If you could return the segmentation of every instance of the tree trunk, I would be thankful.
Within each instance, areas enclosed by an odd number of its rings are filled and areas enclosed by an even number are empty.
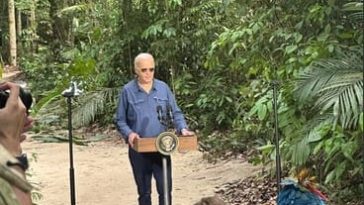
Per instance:
[[[67,20],[69,25],[68,32],[68,38],[69,46],[73,47],[74,45],[75,38],[74,33],[74,26],[73,21],[75,17],[73,15],[72,17],[66,20],[66,22]],[[68,6],[72,6],[76,5],[77,0],[68,0],[67,5]]]
[[[121,8],[122,16],[121,27],[125,26],[125,30],[128,30],[129,25],[129,21],[131,18],[130,14],[134,13],[131,11],[133,10],[132,5],[132,0],[124,0],[122,1],[121,2]],[[129,69],[130,75],[133,75],[134,71],[133,59],[131,46],[129,41],[128,44],[128,49],[129,65]]]
[[[21,39],[22,25],[22,14],[21,10],[17,9],[16,10],[16,33],[17,39]],[[22,43],[18,41],[17,44],[17,56],[18,58],[21,57],[22,53]]]
[[[18,10],[17,8],[16,12],[17,18],[16,17],[17,22],[16,24],[17,30],[16,28],[17,36],[18,37],[20,38],[21,36],[22,26],[22,22],[21,18],[22,14],[21,15],[21,10]]]
[[[37,48],[36,42],[37,36],[36,32],[37,28],[36,15],[36,6],[37,0],[32,0],[31,2],[32,4],[30,8],[31,8],[29,20],[31,33],[30,48],[31,54],[32,54],[37,51],[36,46]]]
[[[10,65],[16,67],[17,65],[17,54],[16,35],[16,28],[15,13],[15,9],[14,0],[9,0],[8,2],[8,6],[9,24],[9,33],[10,51]]]
[[[70,45],[69,38],[69,32],[71,32],[71,28],[70,21],[65,17],[59,17],[56,13],[63,8],[67,7],[68,5],[68,1],[66,0],[48,0],[50,7],[49,14],[52,20],[52,30],[53,40],[51,44],[52,50],[55,54],[52,56],[58,57],[61,50],[61,45],[66,46]]]

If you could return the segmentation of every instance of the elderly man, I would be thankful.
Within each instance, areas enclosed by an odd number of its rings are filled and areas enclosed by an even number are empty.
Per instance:
[[[159,153],[139,153],[132,149],[134,140],[138,138],[155,137],[167,129],[158,119],[158,114],[157,109],[160,108],[163,113],[167,113],[167,106],[172,109],[174,126],[178,133],[185,135],[191,135],[195,133],[189,131],[182,112],[176,103],[175,98],[167,84],[160,80],[154,78],[155,68],[155,64],[153,56],[148,53],[141,53],[134,59],[134,70],[137,77],[124,85],[120,93],[118,106],[116,116],[118,130],[129,145],[129,157],[138,191],[138,196],[139,205],[151,205],[151,184],[152,176],[154,176],[159,197],[159,205],[164,205],[163,175],[162,158],[166,157],[167,161],[168,179],[169,204],[171,204],[172,178],[171,175],[171,160],[170,156],[164,156]]]

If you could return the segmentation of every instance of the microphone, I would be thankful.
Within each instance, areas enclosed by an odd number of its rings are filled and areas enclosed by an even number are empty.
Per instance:
[[[158,118],[158,119],[161,123],[163,119],[162,116],[162,106],[160,105],[158,105],[156,109],[157,110]]]
[[[170,122],[173,124],[174,119],[173,118],[172,106],[168,104],[167,107],[167,111]]]
[[[69,97],[80,96],[78,95],[82,94],[83,90],[82,90],[77,87],[82,84],[80,84],[78,85],[77,82],[72,81],[71,80],[70,87],[62,92],[62,95],[65,97]]]

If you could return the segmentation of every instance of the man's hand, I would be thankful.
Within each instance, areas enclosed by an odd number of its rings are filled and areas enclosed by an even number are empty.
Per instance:
[[[181,130],[181,134],[184,136],[194,135],[195,133],[192,131],[190,131],[185,128]]]
[[[0,90],[5,90],[9,89],[10,91],[6,104],[4,108],[0,109],[0,142],[12,155],[16,156],[20,155],[22,151],[20,146],[21,138],[20,138],[24,128],[24,123],[27,118],[26,109],[24,105],[19,97],[19,86],[16,84],[8,82],[0,84]]]
[[[128,137],[128,142],[131,147],[135,146],[134,145],[134,141],[135,139],[139,139],[140,137],[137,133],[133,132],[131,132]]]

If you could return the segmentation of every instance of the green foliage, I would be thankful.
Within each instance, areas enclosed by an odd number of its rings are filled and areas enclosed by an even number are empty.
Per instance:
[[[64,118],[66,105],[60,94],[72,80],[82,81],[85,94],[76,99],[72,107],[77,111],[75,122],[82,127],[97,121],[106,125],[112,123],[116,107],[117,91],[124,83],[133,78],[133,58],[140,52],[151,52],[156,58],[156,77],[169,83],[192,128],[201,132],[200,141],[201,149],[215,156],[234,155],[229,152],[243,153],[252,149],[252,161],[269,165],[275,160],[273,102],[272,85],[278,82],[278,116],[281,152],[285,170],[305,165],[312,167],[331,190],[338,188],[344,191],[336,197],[348,197],[363,188],[359,179],[364,171],[360,163],[360,137],[363,133],[363,96],[362,53],[347,52],[359,47],[361,51],[363,43],[361,2],[325,1],[224,1],[210,0],[192,1],[170,0],[163,1],[155,0],[144,1],[136,0],[122,1],[112,0],[76,1],[74,5],[67,5],[65,1],[37,1],[39,45],[38,49],[24,55],[21,64],[28,78],[37,103],[35,109],[38,114],[51,113],[59,116],[51,123],[59,123]],[[25,46],[31,39],[31,32],[22,38]],[[39,125],[38,129],[44,129],[46,125]]]
[[[255,104],[251,109],[249,113],[250,116],[257,115],[258,119],[261,121],[266,120],[268,116],[268,113],[272,113],[272,92],[268,92],[267,95],[262,96]]]
[[[98,91],[95,91],[89,92],[77,102],[78,106],[74,112],[73,118],[74,118],[73,122],[75,127],[82,126],[86,126],[92,124],[98,116],[99,115],[106,113],[105,108],[106,110],[110,103],[111,104],[114,105],[116,100],[115,101],[115,96],[117,96],[118,90],[111,88],[105,88]],[[109,122],[113,120],[112,115],[111,115],[109,120],[107,121]]]
[[[326,160],[321,162],[323,167],[323,171],[326,175],[324,182],[334,187],[341,187],[348,186],[340,181],[345,181],[351,178],[361,178],[363,173],[362,163],[359,156],[362,148],[360,143],[363,130],[359,128],[361,123],[360,118],[363,114],[363,55],[362,50],[354,50],[347,53],[339,52],[335,58],[329,59],[324,59],[316,61],[298,76],[296,93],[301,104],[311,108],[307,110],[313,117],[311,121],[309,118],[309,123],[314,124],[313,128],[303,127],[303,129],[309,131],[308,137],[312,143],[306,145],[307,149],[312,148],[307,154],[318,155],[323,156]],[[323,123],[314,125],[317,118],[320,118]],[[309,155],[301,162],[306,163],[309,159]],[[352,191],[356,190],[359,186],[353,186]]]
[[[363,2],[358,1],[356,2],[351,2],[347,3],[343,6],[343,10],[346,11],[350,12],[349,17],[360,23],[361,22],[362,22],[364,18],[363,17]]]
[[[38,54],[32,54],[33,58],[27,59],[31,56],[23,56],[20,63],[26,75],[29,80],[29,85],[32,89],[32,94],[37,102],[43,95],[44,97],[45,92],[50,90],[56,87],[58,83],[66,80],[64,74],[67,68],[67,64],[65,63],[54,62],[50,62],[51,59],[47,59],[46,53],[49,52],[48,48],[42,47]]]
[[[233,99],[237,91],[226,86],[223,85],[228,82],[224,79],[216,75],[212,75],[202,81],[201,90],[211,90],[208,94],[202,92],[196,99],[195,104],[196,108],[206,114],[202,117],[206,118],[200,121],[207,123],[202,127],[217,129],[213,125],[218,125],[220,130],[225,130],[230,127],[226,125],[230,125],[233,119],[231,114],[234,109]]]
[[[259,146],[262,153],[261,160],[274,159],[275,148],[270,146],[273,142],[272,137],[260,135],[264,133],[272,133],[272,116],[268,115],[272,109],[272,97],[271,92],[267,92],[268,87],[266,82],[276,78],[284,80],[284,84],[280,88],[279,101],[279,113],[278,117],[282,140],[280,144],[282,151],[283,159],[287,160],[289,166],[297,166],[309,164],[316,164],[315,168],[320,172],[321,166],[327,168],[320,173],[329,174],[332,164],[322,161],[322,155],[335,161],[341,159],[346,162],[335,171],[335,180],[343,180],[351,169],[356,166],[352,163],[347,164],[347,158],[339,158],[345,154],[335,146],[322,146],[331,136],[336,137],[340,132],[335,131],[344,128],[350,128],[349,133],[358,136],[357,130],[363,104],[362,99],[362,54],[347,58],[339,55],[340,51],[352,46],[356,46],[358,42],[362,42],[362,35],[356,32],[350,24],[342,20],[346,13],[340,13],[335,4],[327,5],[317,2],[296,2],[292,4],[288,1],[279,3],[275,6],[261,5],[257,2],[251,4],[257,6],[251,14],[243,17],[237,26],[230,28],[226,28],[212,44],[205,65],[215,73],[223,69],[228,76],[230,71],[237,70],[245,75],[237,81],[236,86],[249,87],[253,79],[260,83],[259,90],[252,90],[254,102],[243,104],[246,108],[239,107],[239,110],[250,110],[248,119],[243,117],[241,121],[235,119],[236,125],[258,129],[253,133],[258,141],[267,142],[267,146]],[[302,99],[292,95],[294,87],[292,80],[309,65],[319,69],[311,70],[306,73],[311,78],[305,77],[315,82],[301,81],[302,88],[296,92],[300,95],[316,95],[309,86],[317,88],[317,98],[308,100],[315,104],[306,104]],[[325,71],[331,71],[331,76],[327,74],[328,83],[323,77]],[[335,55],[335,60],[324,60]],[[334,116],[328,111],[335,108]],[[354,148],[353,152],[358,156],[358,151]],[[360,176],[361,172],[357,172],[356,178]],[[334,181],[326,180],[329,184]],[[332,108],[336,101],[337,106]],[[340,121],[340,125],[334,123]],[[344,138],[350,142],[350,138]],[[321,157],[315,157],[312,153]],[[244,99],[250,101],[249,97]],[[308,8],[307,10],[298,8]],[[321,151],[326,148],[326,152]]]
[[[319,110],[319,113],[322,114],[330,110],[334,116],[335,122],[340,120],[342,128],[354,128],[358,127],[359,117],[363,109],[363,66],[363,55],[361,50],[358,52],[353,52],[346,54],[341,54],[335,59],[324,59],[313,63],[309,68],[311,70],[307,70],[300,74],[298,80],[298,88],[296,91],[299,100],[304,103],[305,102],[315,100],[313,110]]]
[[[61,94],[62,90],[58,88],[55,89],[51,90],[44,93],[44,97],[41,98],[32,108],[32,114],[33,112],[36,116],[37,115],[39,111],[43,108],[49,107],[47,106],[54,101],[58,100],[62,97]]]
[[[112,34],[113,27],[117,22],[115,16],[116,12],[103,12],[99,13],[101,9],[108,9],[116,5],[116,1],[110,1],[107,3],[104,2],[99,4],[95,3],[84,4],[70,6],[58,11],[60,18],[73,18],[73,30],[75,33],[75,47],[64,47],[61,52],[53,53],[59,56],[53,56],[47,55],[51,48],[47,45],[42,45],[40,50],[31,57],[27,56],[23,57],[22,66],[26,73],[33,91],[32,92],[36,99],[37,103],[34,108],[35,115],[42,109],[48,109],[52,102],[56,101],[63,106],[63,109],[67,109],[60,94],[64,90],[69,87],[69,81],[74,80],[82,83],[82,89],[87,92],[99,88],[104,85],[109,86],[120,79],[119,78],[109,81],[116,76],[112,69],[109,69],[111,60],[115,54],[109,54],[116,49],[108,51],[109,46],[115,44],[115,39],[108,39]],[[100,25],[105,21],[104,27],[96,27]],[[103,35],[103,32],[110,35]],[[101,13],[106,13],[109,15],[104,15]],[[84,18],[86,13],[88,18]],[[88,94],[84,99],[88,99]],[[90,105],[85,103],[80,105]],[[108,70],[112,72],[104,72]],[[96,113],[90,115],[96,115]]]

